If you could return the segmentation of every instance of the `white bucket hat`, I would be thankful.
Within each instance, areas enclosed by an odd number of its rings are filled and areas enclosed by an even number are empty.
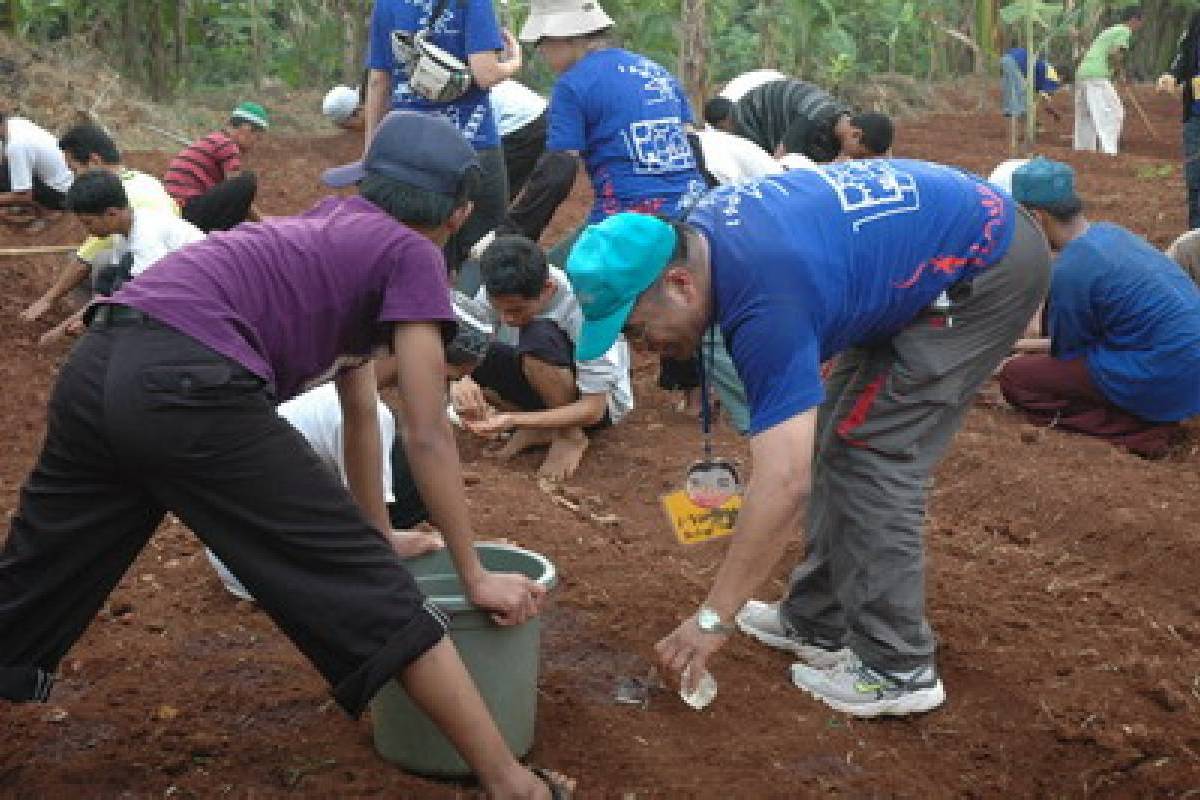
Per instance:
[[[534,43],[545,37],[566,38],[583,35],[606,29],[615,25],[612,19],[595,0],[532,0],[530,14],[520,32],[520,41]]]
[[[336,122],[343,122],[350,117],[359,106],[359,91],[349,86],[339,85],[329,90],[322,103],[322,113]]]

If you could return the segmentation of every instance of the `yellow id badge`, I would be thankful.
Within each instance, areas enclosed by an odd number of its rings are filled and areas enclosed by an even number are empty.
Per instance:
[[[705,508],[696,504],[690,499],[685,491],[681,490],[660,497],[670,525],[680,543],[684,545],[696,544],[727,536],[733,533],[742,502],[741,494],[736,494],[719,507],[713,508]]]
[[[1192,89],[1192,94],[1193,98],[1200,99],[1200,75],[1196,75],[1191,79]]]

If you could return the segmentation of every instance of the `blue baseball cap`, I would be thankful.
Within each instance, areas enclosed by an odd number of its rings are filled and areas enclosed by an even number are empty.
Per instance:
[[[407,111],[392,111],[379,123],[363,160],[324,171],[323,180],[327,185],[338,188],[356,184],[369,174],[386,177],[450,197],[457,196],[464,174],[472,168],[479,169],[480,164],[475,151],[457,128],[444,117]]]
[[[1037,157],[1015,171],[1012,176],[1012,196],[1019,203],[1030,206],[1052,206],[1074,201],[1076,197],[1074,182],[1074,171],[1069,165],[1041,157]]]
[[[662,275],[676,248],[676,234],[671,225],[657,217],[629,212],[615,215],[585,229],[572,249],[566,265],[566,271],[584,315],[584,321],[576,349],[577,360],[597,359],[608,351],[616,341],[639,297]]]

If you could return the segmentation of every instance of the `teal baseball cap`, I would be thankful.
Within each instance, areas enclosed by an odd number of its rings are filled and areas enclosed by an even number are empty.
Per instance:
[[[1061,205],[1076,200],[1073,169],[1069,165],[1041,157],[1037,157],[1015,171],[1012,176],[1012,196],[1019,203],[1032,207]]]
[[[600,357],[610,349],[618,337],[640,295],[648,289],[665,270],[676,248],[676,234],[671,225],[661,219],[649,215],[627,212],[615,215],[585,229],[572,249],[566,265],[566,271],[583,312],[584,321],[576,349],[576,359],[585,361]]]

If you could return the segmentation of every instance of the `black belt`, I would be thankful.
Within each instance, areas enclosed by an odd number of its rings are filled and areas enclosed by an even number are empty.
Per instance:
[[[86,315],[87,324],[93,327],[105,327],[119,325],[141,324],[149,322],[155,322],[154,318],[137,309],[125,305],[106,303],[94,306]]]

